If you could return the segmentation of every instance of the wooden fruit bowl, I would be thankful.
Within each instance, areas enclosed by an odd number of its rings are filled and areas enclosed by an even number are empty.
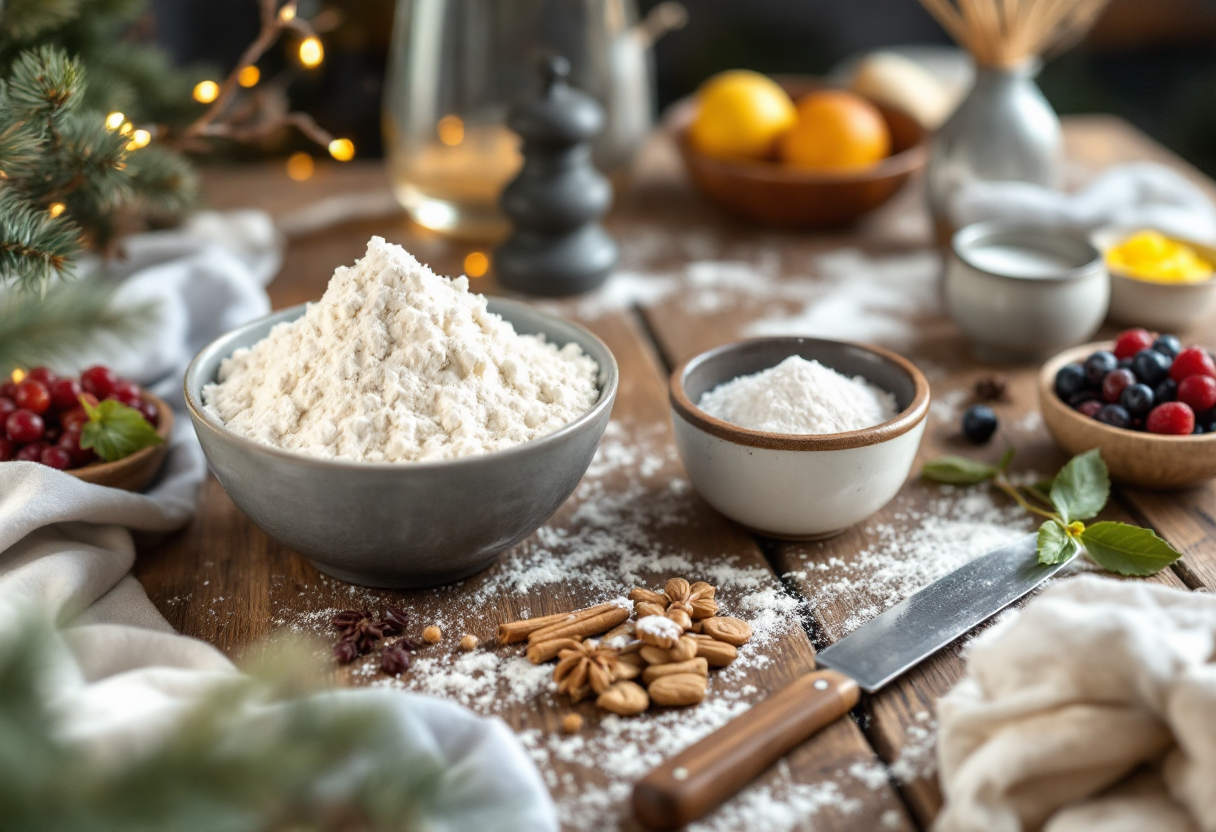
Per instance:
[[[824,228],[847,225],[887,202],[928,159],[927,130],[908,113],[876,103],[892,133],[892,154],[872,166],[857,171],[821,172],[795,168],[771,161],[724,160],[704,156],[693,149],[686,135],[695,114],[695,101],[687,99],[675,105],[666,120],[695,186],[705,197],[732,214],[760,223],[801,228]],[[789,76],[774,78],[794,99],[826,85],[812,78]]]
[[[173,412],[167,403],[157,397],[145,392],[142,399],[154,403],[158,412],[157,434],[165,441],[160,444],[146,447],[125,458],[111,462],[96,462],[81,468],[70,469],[65,472],[86,482],[131,491],[142,491],[156,476],[163,464],[168,452],[168,442],[173,426]]]
[[[1160,435],[1112,427],[1075,411],[1055,395],[1054,376],[1068,362],[1081,362],[1093,352],[1102,349],[1113,350],[1113,342],[1108,341],[1079,346],[1062,352],[1045,363],[1041,369],[1038,381],[1041,410],[1048,429],[1062,449],[1071,456],[1099,447],[1113,480],[1146,489],[1178,489],[1200,484],[1216,476],[1216,434],[1181,436]]]

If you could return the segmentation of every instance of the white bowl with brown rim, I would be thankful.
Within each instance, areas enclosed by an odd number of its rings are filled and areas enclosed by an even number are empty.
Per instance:
[[[876,513],[894,497],[909,476],[925,428],[931,392],[923,374],[908,360],[880,347],[814,338],[784,337],[739,341],[705,352],[677,367],[670,378],[670,401],[678,451],[694,488],[720,513],[761,534],[784,539],[820,539],[834,536]],[[868,428],[836,434],[810,435],[778,434],[744,428],[715,418],[696,405],[705,393],[730,380],[774,367],[792,355],[816,361],[845,375],[858,376],[893,395],[900,410],[892,420]]]

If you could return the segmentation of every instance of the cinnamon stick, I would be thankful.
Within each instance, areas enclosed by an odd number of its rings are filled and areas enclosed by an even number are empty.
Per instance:
[[[559,613],[519,621],[500,623],[498,631],[498,640],[500,644],[509,644],[526,640],[531,633],[556,623],[568,620],[578,613]]]
[[[528,633],[528,641],[532,643],[558,638],[582,638],[603,633],[621,623],[629,617],[630,611],[613,603],[605,603],[572,613],[564,619]],[[597,627],[601,619],[609,622],[600,629],[587,629],[588,622],[595,621]]]

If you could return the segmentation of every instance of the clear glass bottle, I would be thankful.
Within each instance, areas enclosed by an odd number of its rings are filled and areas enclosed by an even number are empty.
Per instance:
[[[504,237],[509,227],[498,207],[499,193],[521,166],[517,137],[504,125],[508,109],[516,100],[539,94],[535,63],[544,54],[561,54],[572,63],[571,84],[595,96],[605,107],[608,122],[593,151],[597,167],[609,175],[626,166],[652,125],[653,85],[648,49],[652,34],[636,24],[636,0],[398,0],[383,112],[383,128],[389,173],[396,196],[412,218],[424,226],[455,236],[489,241]]]

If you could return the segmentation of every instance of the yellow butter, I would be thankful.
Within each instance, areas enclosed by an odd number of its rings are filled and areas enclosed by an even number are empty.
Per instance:
[[[1156,231],[1145,230],[1133,234],[1107,252],[1106,259],[1107,265],[1130,277],[1145,281],[1169,283],[1186,283],[1201,282],[1212,277],[1215,268],[1188,245],[1171,239]]]

